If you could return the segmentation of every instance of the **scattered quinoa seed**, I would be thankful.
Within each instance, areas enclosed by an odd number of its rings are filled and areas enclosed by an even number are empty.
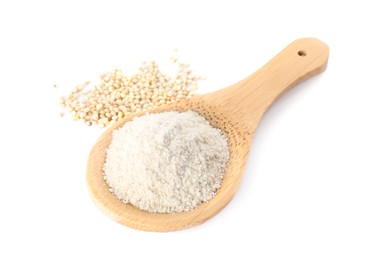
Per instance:
[[[99,84],[92,86],[88,80],[82,84],[75,87],[69,95],[60,98],[60,106],[66,110],[75,121],[82,121],[87,125],[97,125],[102,128],[106,127],[113,122],[133,113],[146,110],[154,107],[175,102],[181,99],[191,97],[196,91],[198,87],[198,81],[203,79],[203,77],[193,75],[187,63],[178,62],[176,55],[170,60],[179,67],[176,75],[172,77],[160,71],[158,65],[153,61],[145,62],[138,68],[138,72],[129,76],[125,75],[120,69],[115,69],[100,75]]]

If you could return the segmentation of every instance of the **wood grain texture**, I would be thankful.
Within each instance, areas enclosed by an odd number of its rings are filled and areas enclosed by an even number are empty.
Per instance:
[[[87,169],[87,183],[93,199],[97,206],[110,217],[121,224],[137,229],[148,231],[174,231],[190,227],[203,222],[218,213],[232,199],[238,188],[245,166],[250,147],[252,137],[263,114],[280,95],[293,86],[325,70],[329,53],[327,45],[317,39],[305,38],[294,41],[264,66],[253,74],[239,82],[227,88],[204,95],[200,95],[148,111],[150,113],[156,113],[175,110],[180,111],[193,110],[205,117],[213,126],[221,129],[229,139],[230,158],[221,188],[217,192],[215,197],[192,211],[172,214],[157,214],[140,210],[129,204],[124,204],[112,194],[103,178],[103,166],[105,162],[106,151],[112,139],[112,132],[117,128],[130,121],[135,117],[145,114],[145,112],[138,113],[128,117],[110,127],[99,139],[94,146],[89,157]]]

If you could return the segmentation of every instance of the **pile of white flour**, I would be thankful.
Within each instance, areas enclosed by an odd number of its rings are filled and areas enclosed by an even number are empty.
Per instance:
[[[229,148],[227,139],[220,130],[212,127],[207,120],[195,112],[188,111],[186,112],[167,112],[156,114],[149,114],[132,120],[113,132],[113,139],[108,149],[104,169],[104,177],[112,192],[125,203],[130,203],[140,209],[157,213],[172,213],[192,210],[202,203],[211,199],[220,186],[229,158]]]

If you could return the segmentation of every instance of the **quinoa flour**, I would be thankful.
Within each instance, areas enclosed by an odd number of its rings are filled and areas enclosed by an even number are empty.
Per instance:
[[[222,181],[229,157],[229,147],[227,139],[220,130],[212,127],[206,119],[193,111],[181,112],[173,111],[155,114],[149,114],[135,118],[120,128],[114,131],[112,141],[107,151],[106,160],[104,167],[104,178],[113,194],[125,203],[129,203],[142,210],[155,213],[173,213],[193,210],[202,203],[213,198]]]

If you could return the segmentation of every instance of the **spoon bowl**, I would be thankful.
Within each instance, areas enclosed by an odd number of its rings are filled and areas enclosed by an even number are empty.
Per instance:
[[[204,95],[197,95],[190,99],[184,99],[177,102],[155,108],[146,112],[137,113],[127,117],[113,125],[100,137],[92,149],[89,157],[87,169],[87,185],[94,201],[99,208],[114,220],[126,226],[145,231],[174,231],[186,228],[202,223],[216,214],[225,207],[237,191],[245,166],[250,149],[251,141],[260,120],[266,110],[280,95],[293,86],[325,70],[329,54],[329,50],[326,44],[314,38],[305,38],[294,41],[264,66],[253,74],[232,86]],[[103,177],[103,168],[106,156],[106,152],[112,140],[112,132],[134,118],[149,113],[158,113],[170,111],[178,111],[183,112],[190,110],[195,111],[208,120],[213,127],[221,129],[228,139],[230,156],[226,171],[220,188],[212,199],[200,205],[192,211],[168,214],[150,213],[139,209],[130,204],[125,204],[111,193],[108,186]]]

